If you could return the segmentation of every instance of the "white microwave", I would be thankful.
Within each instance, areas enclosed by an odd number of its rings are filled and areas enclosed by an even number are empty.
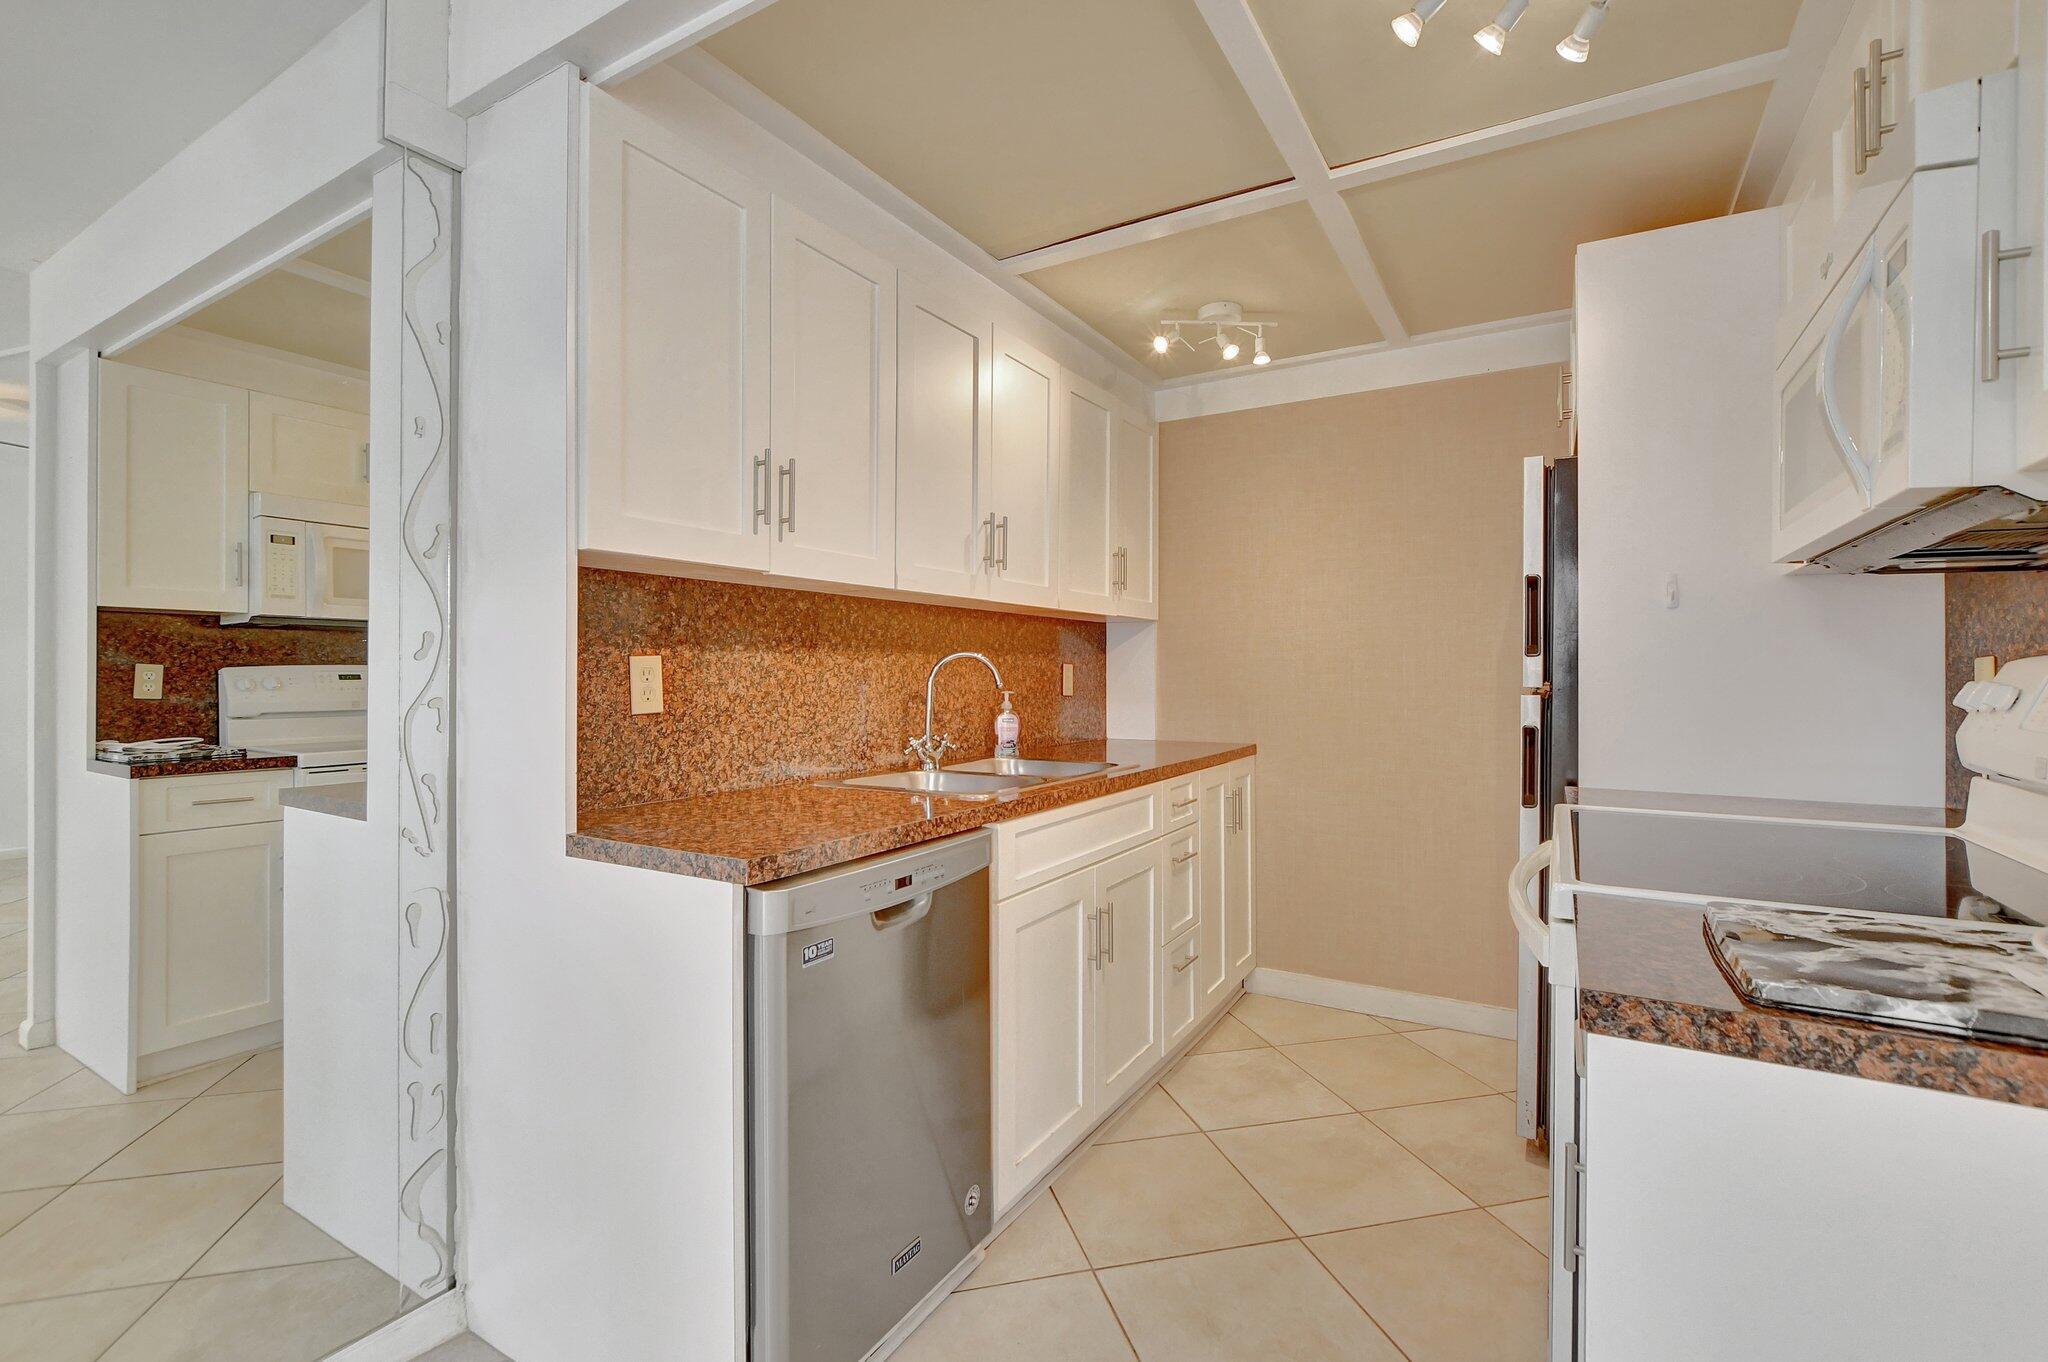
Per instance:
[[[221,616],[224,623],[296,620],[365,622],[369,618],[370,542],[366,508],[259,493],[250,495],[250,571],[248,575],[249,607],[246,613]]]

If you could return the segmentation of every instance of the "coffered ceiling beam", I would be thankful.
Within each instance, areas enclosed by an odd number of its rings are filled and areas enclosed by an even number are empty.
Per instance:
[[[1407,339],[1408,333],[1374,263],[1355,219],[1332,183],[1325,158],[1246,0],[1195,0],[1200,11],[1308,203],[1345,272],[1382,335],[1395,344]]]
[[[1618,93],[1328,169],[1318,167],[1319,174],[1338,192],[1666,109],[1777,80],[1798,48],[1796,31],[1793,46]],[[1207,202],[1002,259],[1003,269],[1022,274],[1306,199],[1309,195],[1299,179]]]
[[[1854,0],[1803,0],[1785,49],[1782,76],[1774,83],[1746,163],[1731,200],[1730,212],[1759,208],[1774,196],[1805,112],[1815,92],[1829,54],[1846,26]]]

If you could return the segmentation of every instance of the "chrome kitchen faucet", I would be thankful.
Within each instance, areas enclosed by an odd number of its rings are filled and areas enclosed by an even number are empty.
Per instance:
[[[907,755],[916,757],[925,771],[935,771],[946,754],[956,748],[949,736],[934,734],[934,702],[936,681],[940,671],[949,663],[961,659],[971,659],[981,662],[990,672],[1000,693],[1005,687],[996,666],[984,655],[977,652],[961,651],[944,656],[934,665],[928,677],[924,733],[920,736],[910,739],[905,750]]]

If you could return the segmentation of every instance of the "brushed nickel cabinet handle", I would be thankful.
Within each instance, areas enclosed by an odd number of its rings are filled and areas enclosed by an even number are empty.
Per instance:
[[[1200,952],[1198,951],[1189,954],[1187,958],[1175,966],[1176,972],[1184,972],[1194,963],[1201,958]]]
[[[1098,910],[1090,915],[1089,966],[1099,972],[1102,967],[1102,913]]]
[[[777,467],[778,491],[781,509],[778,519],[777,532],[778,539],[794,533],[796,528],[796,460],[793,458]]]
[[[993,573],[995,566],[995,532],[996,516],[990,512],[982,521],[983,539],[983,550],[981,559],[982,569],[985,574]]]
[[[758,534],[770,518],[769,502],[768,469],[773,449],[764,448],[763,452],[753,460],[753,511],[750,523],[751,532]]]
[[[1183,855],[1172,857],[1172,863],[1178,865],[1187,863],[1196,859],[1199,854],[1199,850],[1191,850]]]
[[[190,806],[195,807],[249,803],[255,802],[255,796],[246,795],[237,797],[224,797],[193,800]]]
[[[1113,964],[1116,958],[1115,945],[1115,904],[1112,899],[1105,904],[1103,915],[1106,920],[1104,954],[1105,963]]]
[[[2001,362],[2029,357],[2034,352],[2031,346],[2000,347],[2000,336],[2002,328],[2000,293],[2001,267],[2007,261],[2025,259],[2033,254],[2033,248],[2002,248],[1999,230],[1990,228],[1981,235],[1978,274],[1980,292],[1978,349],[1980,382],[1991,383],[1999,380]]]
[[[998,527],[1001,538],[1001,547],[997,562],[998,569],[1004,572],[1009,570],[1008,550],[1009,534],[1009,520],[1007,516],[999,518]]]
[[[234,565],[234,575],[233,584],[237,586],[245,585],[245,577],[244,558],[245,546],[242,542],[238,542],[233,545]]]
[[[1177,810],[1181,810],[1195,807],[1199,802],[1199,797],[1192,797],[1186,800],[1173,801],[1171,808]]]
[[[1867,64],[1852,71],[1852,133],[1854,173],[1859,176],[1865,172],[1870,161],[1882,153],[1885,136],[1897,128],[1896,121],[1888,123],[1883,120],[1884,91],[1889,83],[1884,69],[1887,64],[1904,59],[1904,48],[1886,49],[1881,39],[1873,39],[1870,44]]]

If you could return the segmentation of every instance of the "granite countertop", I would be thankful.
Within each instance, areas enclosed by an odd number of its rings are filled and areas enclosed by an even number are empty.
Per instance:
[[[287,789],[279,793],[278,802],[283,806],[366,822],[367,783],[359,781]]]
[[[893,791],[789,784],[583,813],[566,846],[571,856],[747,885],[764,883],[1095,798],[1255,755],[1253,744],[1110,740],[1042,746],[1024,753],[1034,759],[1116,762],[1119,768],[1099,775],[1020,790],[1014,799],[976,801]]]
[[[126,779],[136,779],[230,773],[264,770],[294,768],[297,764],[297,758],[283,753],[230,758],[165,762],[145,764],[127,764],[92,758],[89,765],[92,770]]]
[[[1581,894],[1577,899],[1581,1026],[1586,1032],[2048,1109],[2048,1051],[1871,1022],[1757,1006],[1740,995],[1720,970],[1704,934],[1704,911],[1697,907]]]

